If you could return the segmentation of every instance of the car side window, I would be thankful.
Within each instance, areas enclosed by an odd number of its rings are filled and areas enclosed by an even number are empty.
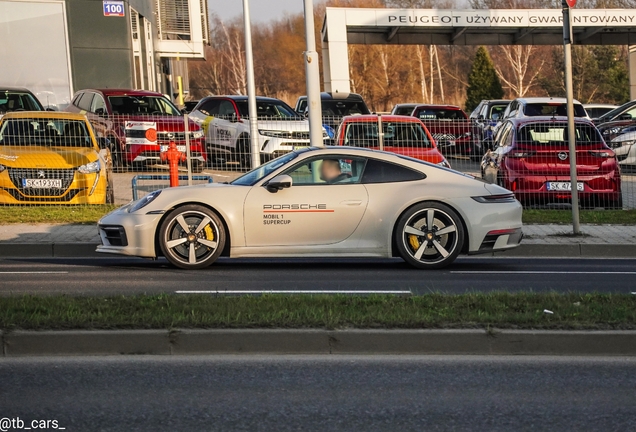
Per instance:
[[[81,97],[78,102],[78,107],[81,109],[86,111],[90,111],[92,101],[93,97],[93,93],[87,92],[85,92]]]
[[[222,101],[217,99],[213,99],[203,103],[198,109],[202,113],[207,116],[219,116],[219,108]]]
[[[292,179],[292,186],[315,185],[334,185],[353,184],[360,183],[361,175],[363,171],[366,160],[362,158],[352,158],[347,156],[337,155],[332,155],[306,160],[294,166],[283,174],[289,175]]]
[[[218,114],[220,118],[228,119],[237,114],[233,104],[230,101],[226,100],[222,100],[219,106],[219,110]]]
[[[500,146],[504,146],[508,135],[511,128],[511,124],[510,123],[506,123],[503,127],[497,139],[497,144]]]
[[[421,180],[425,178],[425,174],[415,170],[395,164],[374,159],[369,159],[366,164],[362,178],[362,184],[387,183],[413,181]]]
[[[107,110],[105,102],[102,96],[98,94],[95,94],[93,98],[93,99],[90,111],[91,112],[98,114],[106,114]]]

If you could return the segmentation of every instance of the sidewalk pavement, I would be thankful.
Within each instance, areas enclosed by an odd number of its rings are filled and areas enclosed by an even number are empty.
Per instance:
[[[503,253],[496,256],[536,256],[575,257],[579,256],[598,257],[636,257],[636,226],[616,225],[581,225],[582,236],[573,237],[571,226],[550,224],[542,225],[532,225],[528,224],[523,226],[524,238],[522,244],[519,248]],[[0,256],[7,257],[50,256],[82,257],[98,255],[94,252],[95,247],[100,241],[96,225],[54,224],[14,224],[0,226]]]

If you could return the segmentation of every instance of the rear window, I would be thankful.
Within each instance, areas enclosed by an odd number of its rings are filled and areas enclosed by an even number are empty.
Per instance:
[[[519,130],[516,141],[523,144],[563,146],[568,144],[568,131],[567,124],[542,123],[540,124],[533,124],[522,126]],[[576,125],[576,144],[597,144],[603,142],[598,131],[594,126],[588,125]]]
[[[524,106],[524,115],[529,116],[567,116],[567,106],[563,103],[531,103]],[[581,104],[574,104],[574,112],[576,117],[586,117],[587,113]]]
[[[401,115],[410,116],[414,110],[414,106],[399,106],[394,110],[393,114],[397,115]]]
[[[360,101],[332,100],[321,100],[322,110],[322,114],[325,116],[343,116],[361,114],[369,114],[370,112],[364,103]]]
[[[417,117],[424,121],[429,120],[465,120],[466,116],[463,112],[459,110],[443,109],[422,109],[417,112]]]
[[[382,122],[384,135],[383,140],[384,146],[428,148],[433,146],[420,122],[388,122]],[[351,122],[347,124],[344,145],[360,147],[375,147],[379,145],[378,126],[378,122]]]

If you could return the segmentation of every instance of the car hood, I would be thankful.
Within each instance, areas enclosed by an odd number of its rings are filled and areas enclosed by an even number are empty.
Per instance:
[[[309,131],[309,124],[308,120],[262,120],[258,119],[258,128],[261,130],[290,131]]]
[[[0,146],[0,164],[10,168],[52,168],[63,169],[74,168],[98,160],[99,156],[95,148],[56,147],[38,146],[19,147],[11,146]]]
[[[123,115],[121,116],[115,116],[117,122],[124,126],[125,126],[126,122],[153,122],[157,124],[157,132],[180,132],[185,130],[184,120],[182,116],[145,116]],[[191,119],[189,119],[189,128],[191,131],[200,129],[199,125]]]

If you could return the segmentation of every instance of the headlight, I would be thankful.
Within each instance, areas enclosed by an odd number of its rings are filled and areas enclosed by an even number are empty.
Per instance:
[[[199,139],[204,137],[205,135],[203,130],[197,130],[199,131],[194,131],[191,133],[191,137],[194,139]]]
[[[0,173],[4,171],[5,171],[6,167],[5,166],[0,164]]]
[[[85,164],[77,168],[78,171],[83,174],[87,174],[99,172],[101,167],[99,160],[97,161]]]
[[[265,130],[259,130],[259,134],[264,136],[278,138],[291,138],[291,133],[286,131]]]
[[[623,146],[632,145],[636,143],[636,140],[629,140],[627,141],[613,141],[612,143],[612,147],[616,147]]]
[[[143,197],[128,209],[128,212],[131,213],[135,212],[141,209],[151,203],[161,192],[161,190],[157,190],[157,191],[152,192]]]

